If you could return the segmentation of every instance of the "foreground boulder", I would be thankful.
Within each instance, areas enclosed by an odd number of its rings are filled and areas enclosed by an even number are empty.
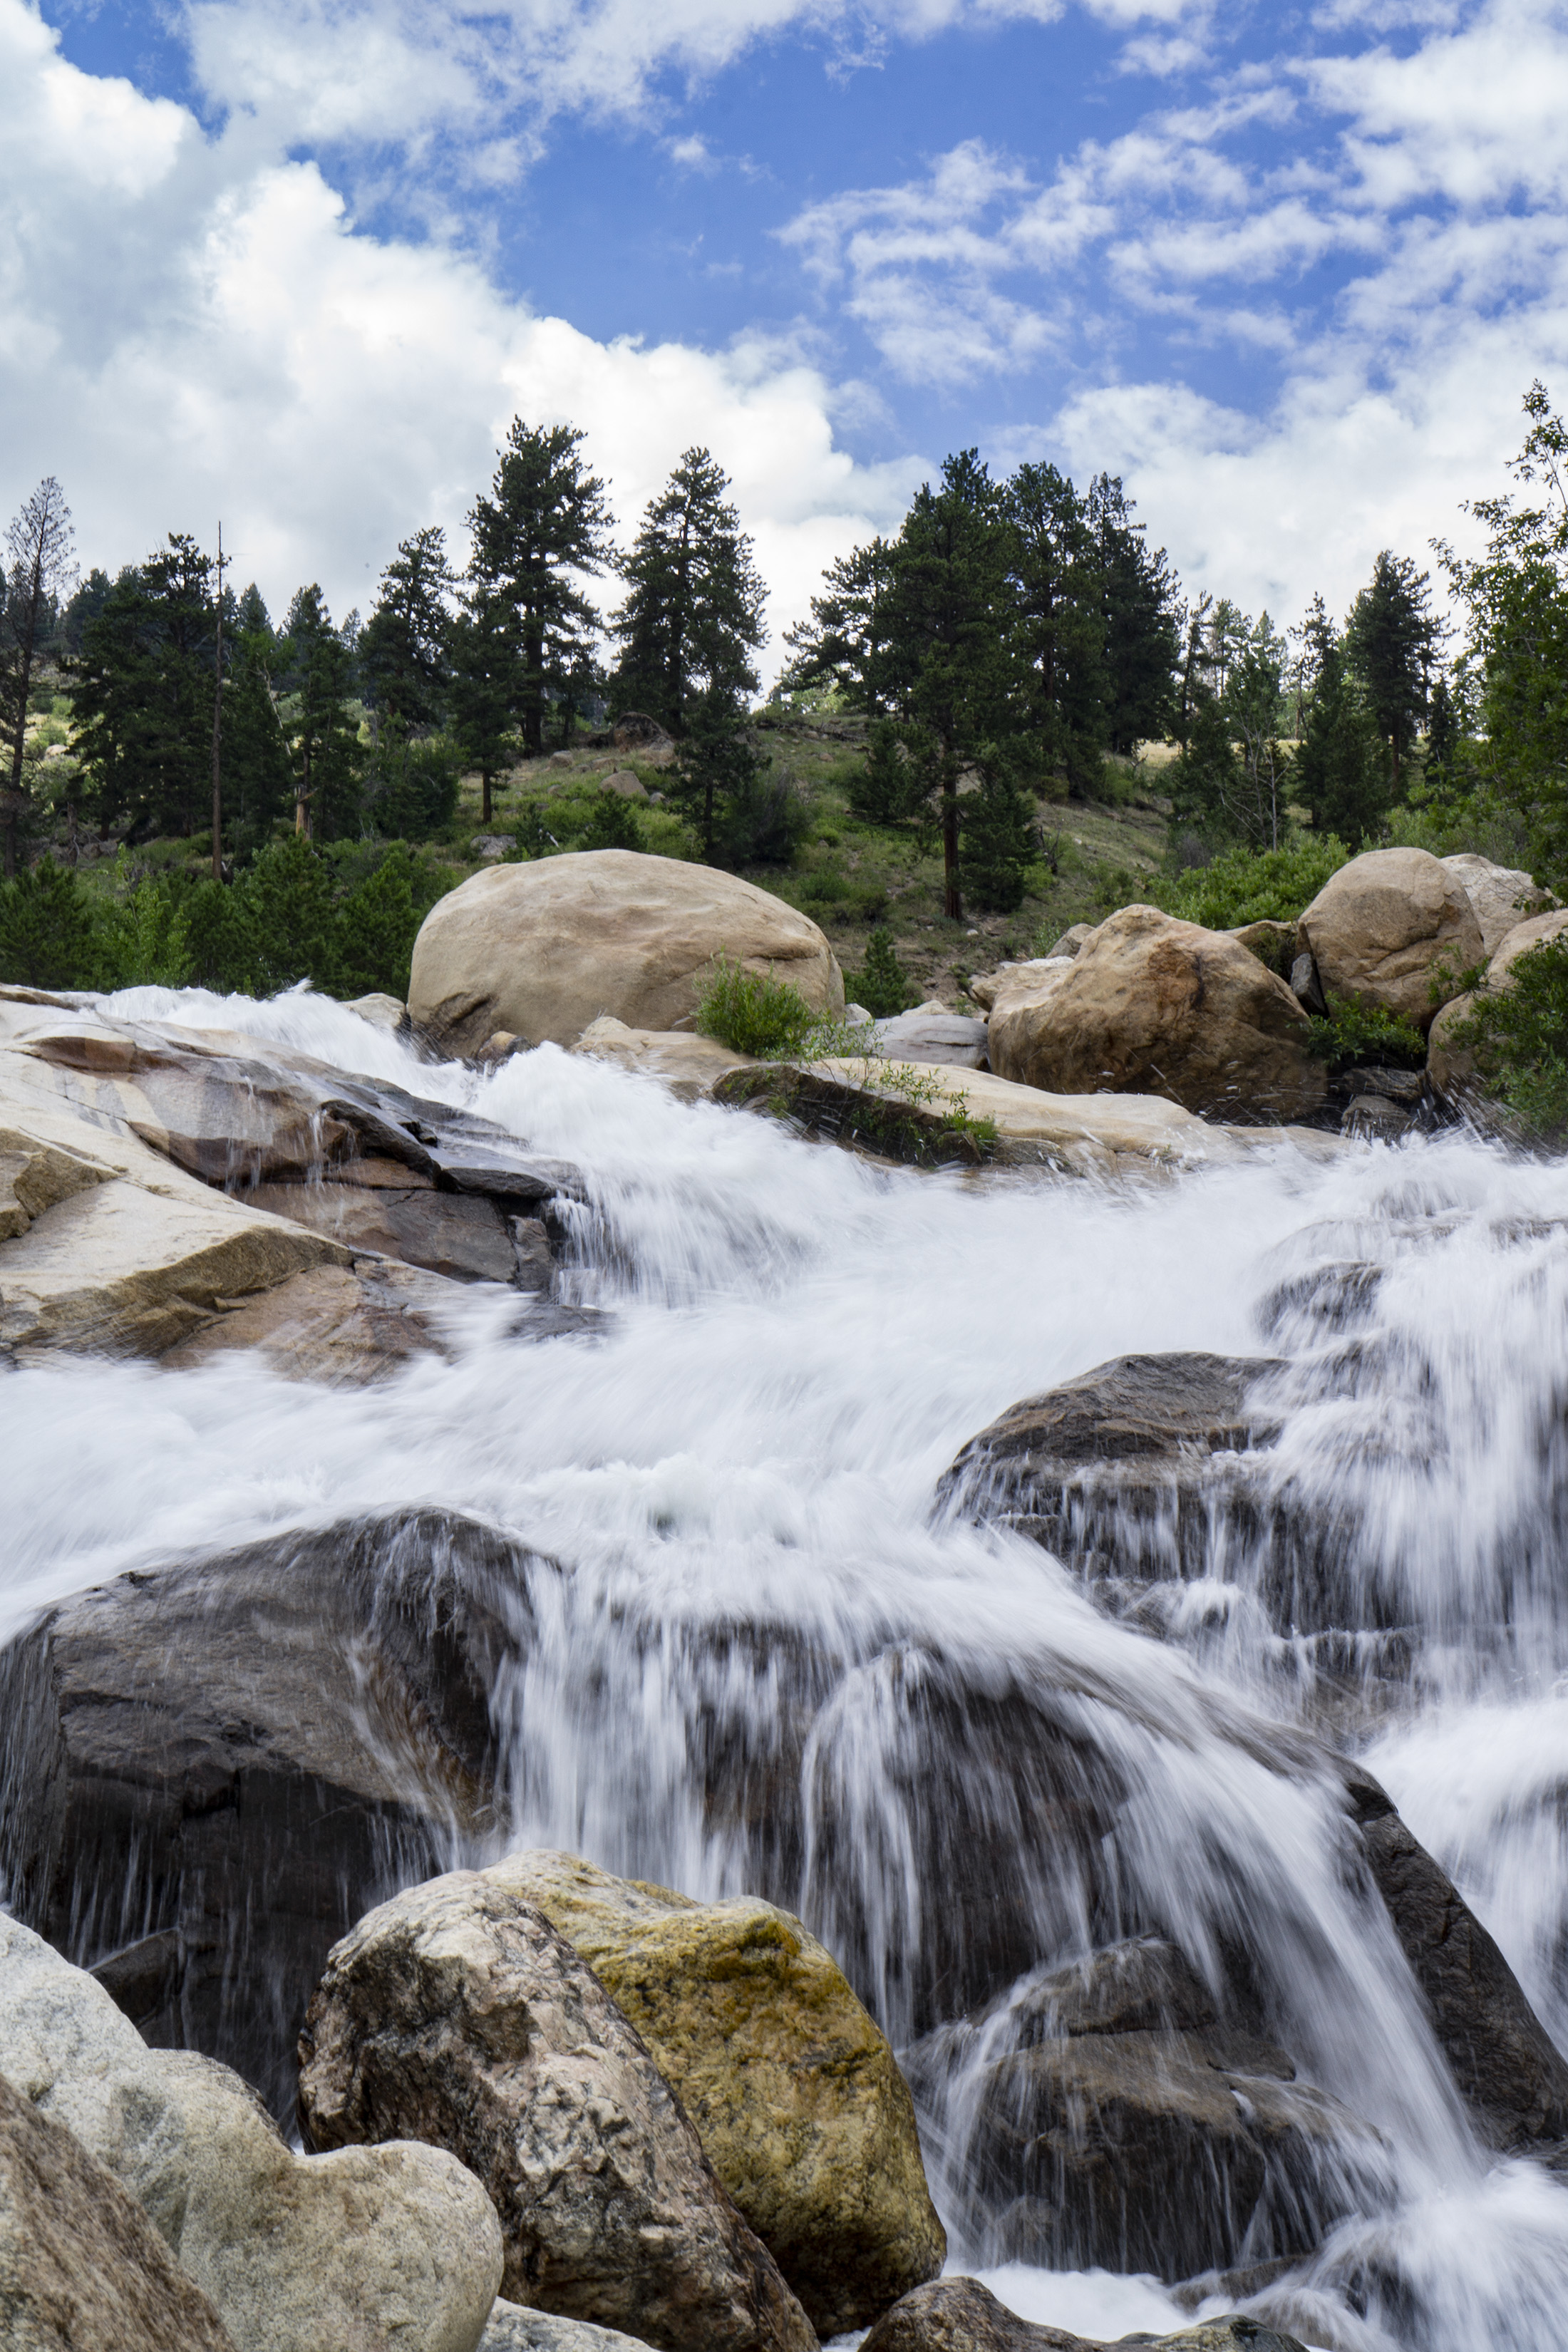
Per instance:
[[[294,2155],[252,2093],[226,2068],[194,2054],[151,2052],[100,1986],[16,1922],[0,1916],[0,2073],[56,2126],[63,2126],[142,2208],[186,2275],[216,2308],[237,2352],[303,2352],[410,2341],[426,2352],[474,2352],[500,2277],[501,2246],[495,2214],[475,2178],[443,2150],[409,2143],[313,2159]],[[121,2337],[76,2337],[74,2346],[117,2346]]]
[[[1253,2256],[1308,2253],[1342,2217],[1386,2205],[1393,2190],[1388,2152],[1376,2134],[1329,2094],[1296,2082],[1292,2060],[1246,2021],[1222,2018],[1214,1998],[1175,1946],[1145,1936],[1037,1978],[986,2021],[943,2029],[909,2054],[912,2076],[954,2150],[989,2256],[1067,2270],[1095,2266],[1176,2277]],[[955,2070],[963,2089],[953,2103],[950,2087]]]
[[[452,1836],[489,1828],[496,1750],[488,1698],[501,1662],[527,1641],[529,1558],[486,1528],[454,1515],[405,1513],[276,1538],[226,1555],[135,1573],[58,1604],[0,1653],[0,1714],[7,1731],[0,1800],[0,1868],[18,1915],[99,1976],[153,2043],[200,2049],[234,2065],[284,2115],[292,2108],[294,2042],[329,1948],[395,1874],[424,1876],[447,1854]]]
[[[540,1914],[478,1873],[460,1871],[413,1889],[370,1913],[332,1952],[301,2039],[300,2116],[314,2144],[330,2148],[411,2136],[449,2149],[476,2169],[501,2217],[507,2299],[626,2331],[677,2352],[814,2352],[816,2336],[769,2255],[721,2187],[683,2111],[638,2038],[592,1972]]]
[[[1336,871],[1304,911],[1298,926],[1299,945],[1311,957],[1323,999],[1331,1009],[1344,1001],[1405,1019],[1425,1034],[1440,1002],[1459,992],[1458,974],[1483,960],[1483,934],[1460,877],[1426,850],[1400,847],[1364,853]]]
[[[694,1013],[704,977],[717,956],[787,982],[825,1016],[844,1009],[843,979],[825,935],[813,920],[750,883],[707,866],[619,850],[605,850],[496,866],[474,876],[439,901],[424,921],[415,946],[409,1003],[412,1019],[457,1052],[471,1052],[497,1029],[570,1046],[602,1014],[636,1029],[668,1032]]]
[[[1482,934],[1483,953],[1493,956],[1508,934],[1523,920],[1552,907],[1552,896],[1523,870],[1507,868],[1479,855],[1467,853],[1446,856],[1439,862],[1461,881]]]
[[[115,2352],[236,2352],[213,2304],[181,2269],[142,2209],[61,2124],[47,2117],[0,2076],[0,2338],[8,2352],[88,2352],[88,2347],[115,2347]]]
[[[714,2170],[775,2261],[821,2336],[866,2326],[904,2292],[940,2272],[947,2246],[925,2182],[911,2098],[888,2042],[825,1949],[792,1915],[752,1896],[703,1905],[672,1892],[616,1878],[569,1854],[522,1851],[484,1874],[539,1910],[594,1969],[679,2098]]]
[[[1288,986],[1235,938],[1173,919],[1151,907],[1131,906],[1101,923],[1054,984],[1034,1001],[999,998],[993,1011],[991,1065],[999,1076],[1060,1095],[1126,1092],[1162,1096],[1191,1110],[1220,1117],[1296,1119],[1315,1112],[1326,1097],[1326,1069],[1310,1052],[1307,1018]]]
[[[977,2279],[953,2275],[914,2291],[891,2310],[866,2337],[860,2352],[1116,2352],[1114,2348],[1051,2326],[1024,2321],[1005,2306]],[[1120,2341],[1142,2352],[1307,2352],[1300,2341],[1248,2318],[1228,2317],[1160,2337],[1141,2334]]]

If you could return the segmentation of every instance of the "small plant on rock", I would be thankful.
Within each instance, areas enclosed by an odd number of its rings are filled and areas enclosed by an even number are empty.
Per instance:
[[[736,1052],[762,1058],[773,1054],[798,1052],[820,1024],[820,1018],[795,988],[767,973],[755,973],[721,954],[715,958],[701,985],[695,1018],[698,1030]]]

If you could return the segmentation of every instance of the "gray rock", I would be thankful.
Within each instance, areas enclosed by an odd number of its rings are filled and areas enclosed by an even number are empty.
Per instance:
[[[9,1730],[0,1801],[0,1864],[16,1912],[103,1979],[153,2043],[201,2049],[235,2065],[286,2116],[294,2100],[294,2044],[328,1949],[395,1874],[422,1877],[448,1856],[454,1836],[488,1828],[496,1752],[488,1697],[502,1660],[527,1640],[529,1556],[473,1520],[410,1511],[276,1538],[237,1551],[123,1577],[55,1607],[0,1654],[0,1712]]]
[[[1242,2014],[1224,2015],[1177,1948],[1149,1936],[1111,1948],[1040,1979],[994,2014],[981,2049],[1000,2051],[972,2077],[972,2054],[956,2115],[947,2105],[948,2068],[975,2028],[950,2026],[905,2055],[911,2080],[950,2142],[957,2126],[960,2170],[976,2197],[977,2232],[990,2259],[1023,2261],[1056,2269],[1149,2270],[1166,2276],[1236,2262],[1249,2244],[1301,2256],[1348,2212],[1377,2210],[1392,2191],[1387,2152],[1380,2137],[1331,2095],[1295,2082],[1293,2062]]]
[[[1092,937],[1097,926],[1080,922],[1069,927],[1046,952],[1047,960],[1053,960],[1076,957],[1089,939]]]
[[[953,2275],[916,2289],[888,2312],[866,2337],[860,2352],[1113,2352],[1117,2350],[1056,2328],[1023,2321],[1003,2305],[976,2279]],[[1168,2336],[1140,2335],[1121,2339],[1121,2346],[1143,2347],[1143,2352],[1306,2352],[1300,2341],[1245,2317],[1225,2317]]]
[[[613,771],[603,779],[601,789],[614,793],[626,799],[647,801],[649,797],[647,788],[633,770],[627,768]]]
[[[0,2076],[0,2338],[8,2352],[236,2352],[232,2341],[209,2298],[185,2275],[142,2208],[59,2122],[45,2116]]]
[[[291,1219],[338,1240],[355,1252],[374,1252],[458,1281],[518,1282],[519,1262],[504,1213],[491,1197],[438,1192],[430,1182],[400,1190],[383,1185],[363,1186],[343,1181],[259,1185],[247,1197],[249,1204]],[[531,1220],[542,1239],[545,1228]]]
[[[488,861],[500,858],[516,846],[516,835],[479,834],[471,838],[469,847],[473,856]]]
[[[389,1034],[401,1034],[408,1032],[409,1019],[405,1003],[387,993],[376,992],[347,1002],[345,1009],[355,1013],[373,1025]]]
[[[876,1024],[877,1050],[895,1062],[904,1060],[979,1068],[987,1058],[987,1022],[959,1014],[933,1003]]]
[[[426,2352],[474,2352],[500,2282],[502,2253],[496,2215],[474,2177],[441,2149],[404,2144],[313,2159],[293,2154],[252,2092],[226,2068],[194,2054],[151,2052],[101,1988],[16,1922],[0,1916],[0,2072],[111,2173],[160,2231],[182,2270],[215,2305],[237,2352],[322,2352],[322,2347],[384,2344],[404,2330]]]
[[[646,2339],[635,2338],[622,2333],[497,2299],[478,2352],[647,2352]]]
[[[629,2327],[674,2352],[815,2352],[816,2336],[773,2262],[719,2183],[685,2115],[639,2040],[587,1966],[538,1912],[478,1873],[459,1871],[410,1890],[369,1914],[333,1950],[301,2038],[300,2116],[314,2144],[333,2148],[408,2136],[447,2147],[475,2168],[501,2215],[507,2298],[602,2326]]]
[[[1548,2036],[1499,1948],[1434,1858],[1419,1845],[1380,1786],[1358,1768],[1347,1769],[1347,1785],[1368,1865],[1430,2011],[1433,2027],[1459,2089],[1494,2147],[1520,2151],[1568,2137],[1568,2063]]]
[[[1310,1013],[1319,1017],[1326,1017],[1327,1008],[1314,960],[1310,951],[1303,950],[1293,958],[1289,976],[1290,988],[1298,1000]]]
[[[1342,1134],[1371,1141],[1396,1142],[1406,1134],[1419,1130],[1419,1119],[1412,1110],[1373,1091],[1357,1093],[1342,1115],[1339,1129]]]

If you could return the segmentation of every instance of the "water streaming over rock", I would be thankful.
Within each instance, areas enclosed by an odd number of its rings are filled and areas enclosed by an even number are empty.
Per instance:
[[[1231,2175],[1194,2185],[1184,2243],[1280,2270],[1299,2334],[1350,2352],[1556,2352],[1568,2310],[1568,2189],[1539,2163],[1489,2153],[1455,2088],[1359,1848],[1333,1745],[1363,1757],[1499,1938],[1550,2031],[1568,2048],[1568,1580],[1563,1576],[1568,1175],[1460,1139],[1311,1165],[1286,1148],[1240,1167],[1123,1184],[894,1173],[794,1138],[763,1118],[677,1106],[650,1083],[547,1047],[489,1074],[421,1064],[395,1039],[305,993],[266,1004],[140,991],[119,1009],[249,1032],[483,1115],[585,1171],[566,1288],[601,1324],[539,1344],[508,1336],[505,1295],[476,1290],[454,1320],[453,1350],[369,1391],[292,1387],[242,1360],[188,1374],[65,1360],[7,1381],[8,1535],[0,1629],[120,1570],[362,1514],[429,1506],[474,1515],[561,1569],[531,1576],[531,1635],[492,1689],[514,1841],[552,1845],[703,1895],[753,1889],[802,1912],[908,2053],[956,2257],[1009,2270],[1020,2307],[1055,2314],[1047,2272],[1106,2261],[1103,2212],[1085,2218],[1037,2148],[1007,2174],[1008,2130],[1028,2134],[1016,2087],[1058,2059],[1074,1964],[1110,1946],[1171,1953],[1214,2041],[1182,2045],[1248,2116],[1262,2189],[1237,2220]],[[1064,1566],[1020,1529],[979,1524],[933,1498],[958,1449],[1009,1405],[1119,1356],[1179,1350],[1277,1360],[1264,1377],[1274,1442],[1215,1466],[1200,1498],[1132,1514],[1102,1496],[1081,1559]],[[1157,2230],[1120,2265],[1159,2265]]]

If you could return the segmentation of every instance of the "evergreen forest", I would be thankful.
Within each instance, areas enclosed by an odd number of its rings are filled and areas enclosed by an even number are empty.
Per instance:
[[[1477,850],[1568,887],[1568,532],[1563,422],[1535,383],[1508,490],[1471,502],[1483,551],[1384,552],[1342,618],[1319,597],[1288,621],[1184,584],[1114,476],[1079,485],[1043,462],[999,478],[969,448],[917,492],[900,527],[831,564],[768,698],[759,698],[766,589],[723,470],[706,448],[687,450],[626,541],[578,429],[516,421],[469,512],[461,565],[437,526],[417,529],[390,554],[369,613],[334,615],[312,582],[276,614],[214,543],[183,530],[115,574],[79,572],[62,486],[44,480],[8,527],[0,620],[0,980],[53,988],[194,984],[264,993],[302,980],[339,996],[405,992],[412,941],[429,906],[483,863],[616,846],[709,862],[748,875],[821,920],[872,1011],[952,989],[1004,954],[1042,952],[1068,925],[1140,898],[1214,925],[1295,914],[1343,857],[1384,843]]]

